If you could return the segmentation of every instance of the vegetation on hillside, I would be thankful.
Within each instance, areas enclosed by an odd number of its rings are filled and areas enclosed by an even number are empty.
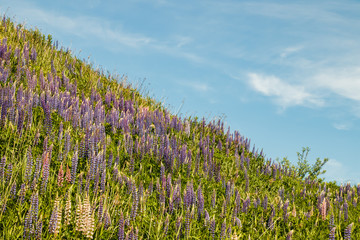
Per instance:
[[[317,161],[312,167],[306,160],[309,149],[304,149],[299,155],[298,167],[292,166],[287,159],[277,163],[265,158],[263,152],[259,152],[251,142],[237,131],[231,132],[220,120],[208,122],[197,118],[181,118],[172,114],[158,102],[141,94],[127,83],[125,76],[119,79],[92,67],[79,59],[53,41],[52,37],[16,24],[4,16],[0,28],[0,239],[235,239],[351,239],[360,239],[358,198],[360,194],[360,186],[339,186],[334,183],[327,183],[318,178],[327,159]]]

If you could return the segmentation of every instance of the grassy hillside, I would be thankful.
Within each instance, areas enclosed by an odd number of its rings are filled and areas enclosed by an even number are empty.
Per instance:
[[[320,169],[296,168],[284,162],[280,164],[264,158],[264,154],[255,149],[249,140],[236,131],[231,133],[220,120],[207,122],[203,119],[181,118],[170,113],[162,104],[140,94],[138,90],[126,83],[125,77],[117,78],[92,67],[79,59],[53,41],[51,36],[45,36],[37,30],[29,30],[4,17],[0,26],[0,239],[171,239],[351,239],[360,239],[358,198],[360,194],[360,186],[338,186],[334,183],[326,183],[317,177]]]

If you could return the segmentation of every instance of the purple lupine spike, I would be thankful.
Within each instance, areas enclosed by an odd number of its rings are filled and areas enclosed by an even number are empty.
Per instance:
[[[268,209],[267,208],[268,200],[268,198],[266,194],[262,202],[262,204],[261,204],[264,210]]]
[[[52,234],[54,234],[57,227],[57,225],[58,219],[57,221],[58,215],[57,217],[58,211],[57,209],[58,207],[56,203],[54,206],[54,208],[51,215],[49,225],[49,232]]]
[[[346,200],[343,206],[344,217],[344,221],[347,221],[348,219],[348,204]]]
[[[102,192],[105,192],[105,187],[106,175],[106,171],[105,169],[102,171],[101,178],[100,188]]]
[[[186,191],[184,193],[184,205],[185,209],[194,205],[195,201],[195,194],[193,189],[193,185],[191,181],[190,183],[187,184]]]
[[[242,226],[241,220],[237,217],[235,217],[235,223],[238,228],[241,228]]]
[[[43,223],[41,220],[37,222],[36,225],[36,230],[35,235],[36,233],[36,239],[42,239],[42,233]]]
[[[176,225],[176,229],[177,239],[179,239],[181,235],[181,231],[182,227],[181,224],[182,226],[181,222],[182,224],[182,216],[180,216],[177,218]]]
[[[191,172],[192,166],[192,153],[190,149],[189,150],[187,156],[188,161],[187,166],[187,176],[189,177]]]
[[[352,228],[354,224],[355,223],[352,223],[348,225],[344,232],[344,240],[351,240],[351,234]]]
[[[6,176],[6,182],[7,184],[10,180],[12,176],[13,170],[13,166],[10,162],[10,164],[8,164]]]
[[[288,220],[287,208],[288,209],[289,204],[289,200],[286,200],[286,201],[283,206],[283,219],[286,224]]]
[[[226,238],[225,232],[226,234],[226,220],[224,220],[221,226],[221,231],[220,238],[221,240]]]
[[[171,173],[169,173],[167,178],[166,181],[166,194],[167,198],[170,198],[172,186]]]
[[[111,218],[109,213],[108,210],[106,210],[104,216],[104,228],[107,229],[110,227],[111,223]]]
[[[206,228],[210,222],[210,219],[208,211],[205,209],[204,217],[205,216],[204,218],[205,222],[204,223]]]
[[[22,185],[21,183],[20,192],[19,196],[20,194],[20,203],[23,204],[24,203],[25,193],[25,183],[23,183]]]
[[[220,139],[219,138],[218,146],[217,146],[220,151],[222,151],[222,143]]]
[[[209,230],[213,240],[215,239],[215,234],[216,222],[214,217],[211,221],[210,225],[210,229]]]
[[[1,181],[3,180],[5,175],[5,170],[6,158],[4,155],[1,159],[0,164],[0,181]]]
[[[204,211],[204,195],[203,197],[201,186],[198,187],[197,196],[197,201],[198,215],[198,219],[200,220],[202,215]]]
[[[248,192],[249,190],[249,179],[248,175],[247,170],[248,169],[244,168],[244,172],[245,184],[245,192]]]
[[[294,230],[291,230],[287,235],[286,240],[291,240],[292,238],[292,237]]]
[[[138,200],[138,192],[136,190],[136,185],[133,186],[132,195],[132,201],[133,201],[132,205],[130,218],[134,221],[136,217],[137,213],[138,205],[139,198]]]
[[[134,165],[135,165],[134,161],[134,157],[131,157],[130,160],[129,167],[129,171],[132,176],[134,172]]]
[[[244,200],[243,205],[242,211],[246,213],[247,213],[248,210],[250,206],[250,203],[251,201],[249,196],[246,196],[248,197]]]
[[[119,224],[118,236],[118,240],[122,240],[126,239],[124,237],[125,232],[124,234],[124,218],[123,213],[121,210]]]
[[[336,227],[335,226],[331,228],[330,231],[329,236],[329,240],[335,240],[335,235]]]
[[[191,216],[190,208],[187,208],[185,216],[185,236],[188,237],[189,237],[190,232]]]
[[[10,192],[10,198],[15,199],[16,197],[16,193],[17,191],[16,190],[17,186],[15,181],[12,185]]]
[[[30,56],[30,60],[34,62],[36,61],[37,56],[36,49],[34,48],[32,48]]]
[[[23,239],[30,239],[30,235],[31,221],[30,210],[29,210],[24,220],[24,224]]]

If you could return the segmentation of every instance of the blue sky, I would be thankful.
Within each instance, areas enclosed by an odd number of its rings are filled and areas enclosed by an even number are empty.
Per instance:
[[[357,152],[360,147],[360,14],[360,2],[354,1],[234,1],[188,1],[142,0],[123,1],[77,0],[70,1],[0,0],[0,11],[19,23],[23,23],[30,28],[37,28],[46,34],[51,34],[63,46],[72,50],[77,55],[110,72],[127,75],[130,83],[139,84],[145,79],[144,86],[145,92],[161,101],[175,113],[179,112],[182,116],[204,116],[209,120],[221,116],[232,131],[239,130],[242,135],[250,138],[257,148],[262,148],[267,157],[273,159],[287,157],[295,164],[297,160],[296,153],[306,146],[310,146],[309,162],[314,163],[317,157],[331,159],[325,166],[327,172],[323,177],[329,181],[360,183],[360,158]]]

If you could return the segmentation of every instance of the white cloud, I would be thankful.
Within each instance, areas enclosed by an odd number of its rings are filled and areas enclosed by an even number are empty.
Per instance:
[[[301,46],[295,46],[286,48],[281,52],[280,56],[281,58],[285,58],[291,54],[295,53],[303,49],[303,47]]]
[[[351,128],[351,124],[347,123],[335,123],[334,122],[333,127],[339,130],[349,130]]]
[[[186,36],[177,36],[176,39],[177,42],[176,47],[180,48],[183,47],[183,46],[188,44],[194,40],[190,37]]]
[[[320,73],[316,74],[313,78],[315,83],[318,87],[326,89],[344,98],[353,100],[360,101],[360,67],[353,67],[339,68],[339,67],[333,70],[325,70]]]
[[[182,81],[178,84],[189,87],[198,92],[207,92],[213,89],[206,83],[202,82],[184,81]]]
[[[338,184],[342,184],[340,183],[346,184],[347,182],[351,182],[351,184],[357,184],[359,180],[358,176],[354,175],[356,174],[351,174],[351,172],[348,167],[343,164],[335,159],[330,158],[328,162],[324,165],[324,170],[326,170],[326,173],[319,176],[325,178],[325,180],[330,181],[336,180]]]
[[[309,92],[304,86],[300,85],[293,85],[289,84],[274,76],[266,76],[255,73],[248,73],[249,83],[252,88],[258,92],[266,96],[274,97],[276,101],[280,106],[285,107],[297,105],[315,106],[319,106],[323,105],[322,99],[318,98]]]

